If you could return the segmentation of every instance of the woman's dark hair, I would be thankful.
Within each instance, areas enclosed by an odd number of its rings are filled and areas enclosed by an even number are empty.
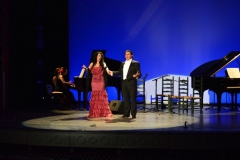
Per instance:
[[[57,67],[54,72],[54,76],[57,76],[59,73],[59,69],[61,69]]]
[[[97,52],[94,54],[93,61],[93,67],[97,62],[97,57],[99,53],[101,56],[100,65],[103,69],[104,67],[104,56],[102,52]]]
[[[99,51],[95,53],[93,57],[93,61],[92,59],[93,67],[97,62],[97,57],[99,53],[101,56],[100,65],[102,68],[104,72],[103,77],[104,75],[104,86],[106,89],[107,85],[108,81],[107,83],[107,77],[106,68],[104,68],[104,56],[102,52]]]

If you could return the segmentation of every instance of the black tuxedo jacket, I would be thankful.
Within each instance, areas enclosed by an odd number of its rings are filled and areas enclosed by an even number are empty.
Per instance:
[[[127,75],[127,80],[137,79],[134,77],[132,76],[137,73],[138,70],[139,74],[138,78],[142,77],[141,76],[140,63],[138,61],[132,60],[132,61],[129,67]],[[120,74],[122,80],[123,78],[123,67],[125,63],[125,62],[126,61],[122,62],[118,71],[113,71],[113,76],[119,76]]]

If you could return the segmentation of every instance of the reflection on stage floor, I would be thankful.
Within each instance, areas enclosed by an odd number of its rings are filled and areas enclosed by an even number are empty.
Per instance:
[[[132,119],[131,116],[128,118],[122,118],[120,114],[114,114],[113,117],[87,118],[88,111],[78,110],[79,109],[71,110],[47,110],[41,111],[39,108],[38,111],[9,111],[1,113],[1,120],[0,122],[1,128],[7,128],[32,129],[50,130],[73,131],[142,131],[152,131],[159,132],[163,131],[176,132],[232,132],[240,131],[240,113],[238,110],[232,111],[229,108],[223,107],[221,113],[217,113],[217,109],[213,107],[209,108],[209,106],[204,106],[203,113],[204,114],[200,114],[200,110],[198,108],[194,110],[194,115],[191,115],[191,112],[185,113],[180,112],[180,114],[177,114],[177,106],[174,107],[175,112],[168,112],[167,109],[158,111],[156,112],[153,105],[147,105],[145,111],[140,110],[142,106],[138,106],[139,109],[137,115],[137,119]]]
[[[205,159],[206,155],[210,158],[226,157],[231,157],[239,147],[238,143],[240,140],[240,113],[238,110],[232,111],[227,107],[223,107],[220,113],[217,112],[217,108],[213,106],[204,106],[203,114],[200,114],[200,110],[197,106],[192,116],[191,112],[176,114],[177,110],[177,106],[173,106],[175,112],[168,112],[168,109],[157,111],[154,110],[154,105],[147,105],[145,111],[139,110],[143,107],[138,105],[137,119],[127,118],[122,118],[120,114],[115,114],[110,118],[103,117],[101,118],[87,118],[88,111],[78,110],[48,110],[41,108],[34,110],[20,110],[0,112],[0,147],[5,148],[5,150],[0,151],[0,155],[8,156],[12,154],[12,150],[22,152],[16,155],[24,153],[29,157],[33,155],[33,151],[37,154],[45,154],[46,151],[48,155],[55,153],[54,157],[70,157],[74,155],[88,159],[88,157],[93,157],[92,152],[96,153],[96,158],[99,159],[99,149],[106,149],[101,151],[101,156],[110,159],[115,156],[109,155],[109,152],[113,153],[117,153],[120,158],[127,159],[149,159],[156,159],[156,155],[168,159],[182,159],[178,157],[196,158],[200,157]],[[183,149],[188,152],[184,154]],[[67,149],[71,150],[71,154]],[[130,151],[132,155],[129,156]]]

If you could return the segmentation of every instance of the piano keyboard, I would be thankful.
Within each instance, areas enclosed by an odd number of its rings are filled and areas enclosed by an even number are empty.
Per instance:
[[[227,89],[231,89],[240,88],[240,86],[230,86],[232,87],[227,87]]]

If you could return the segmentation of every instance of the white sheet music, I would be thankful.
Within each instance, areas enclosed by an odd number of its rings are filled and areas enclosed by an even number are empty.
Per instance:
[[[226,69],[228,74],[230,78],[240,78],[240,75],[239,68],[228,68]]]
[[[86,69],[82,69],[80,73],[79,78],[82,78],[84,74],[85,70]]]

